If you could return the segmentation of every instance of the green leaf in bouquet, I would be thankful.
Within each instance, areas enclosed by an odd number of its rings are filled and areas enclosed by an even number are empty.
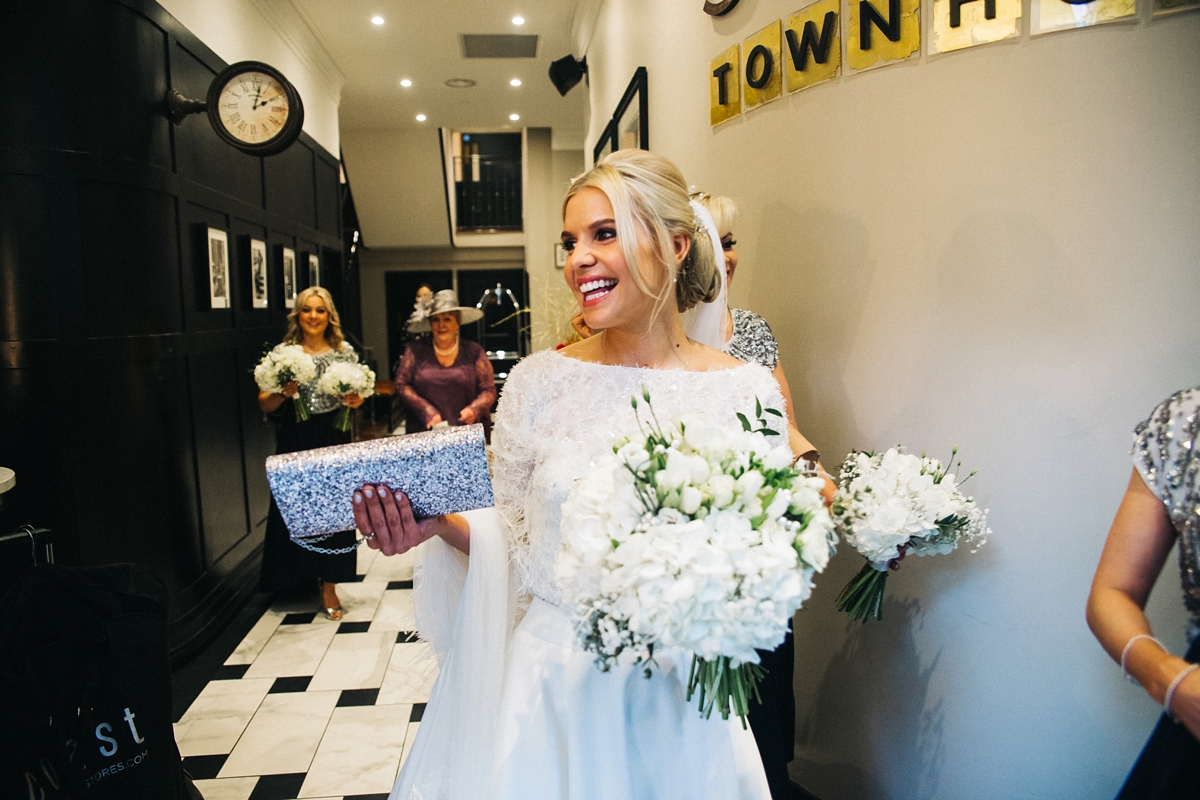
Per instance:
[[[781,418],[784,416],[782,412],[776,409],[769,407],[765,409],[765,413],[769,413]]]
[[[736,415],[740,421],[744,430],[748,432],[752,431],[752,427],[746,416],[742,412],[737,412]]]

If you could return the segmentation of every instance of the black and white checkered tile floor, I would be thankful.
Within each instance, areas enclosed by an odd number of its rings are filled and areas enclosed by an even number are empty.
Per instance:
[[[363,581],[337,586],[345,614],[340,622],[329,621],[310,607],[279,602],[268,609],[175,725],[175,735],[186,766],[206,800],[385,800],[413,740],[439,668],[431,647],[416,638],[413,614],[411,556],[387,558],[360,547],[358,571]]]

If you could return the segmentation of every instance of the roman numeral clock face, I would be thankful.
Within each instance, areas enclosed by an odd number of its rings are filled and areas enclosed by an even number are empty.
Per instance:
[[[299,95],[287,79],[275,69],[257,62],[240,62],[225,69],[215,78],[209,90],[208,109],[210,120],[219,136],[237,148],[253,155],[269,155],[285,149],[298,137],[303,122],[303,108]]]

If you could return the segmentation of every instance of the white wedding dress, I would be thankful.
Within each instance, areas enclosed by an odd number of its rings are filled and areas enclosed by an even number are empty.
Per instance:
[[[420,635],[433,644],[442,666],[411,751],[390,798],[398,800],[769,800],[769,791],[752,734],[736,717],[702,719],[695,702],[684,701],[690,654],[661,654],[650,679],[633,666],[601,673],[590,654],[576,649],[570,616],[554,578],[554,557],[560,543],[560,507],[574,481],[621,435],[637,428],[630,398],[648,390],[659,419],[698,409],[736,426],[739,410],[753,418],[756,398],[766,407],[784,408],[778,385],[766,368],[753,364],[704,373],[615,367],[578,361],[549,350],[520,361],[506,382],[493,431],[492,465],[495,508],[466,514],[471,524],[470,560],[435,537],[417,549],[414,598]]]

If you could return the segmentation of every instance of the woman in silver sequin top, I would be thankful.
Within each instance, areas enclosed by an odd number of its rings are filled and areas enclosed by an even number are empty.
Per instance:
[[[357,407],[364,401],[357,395],[337,397],[318,392],[316,388],[323,372],[336,361],[357,363],[357,357],[350,345],[343,340],[338,315],[331,296],[323,287],[309,287],[300,293],[288,318],[288,328],[283,341],[287,344],[300,344],[314,360],[317,372],[314,379],[302,385],[290,383],[279,393],[259,392],[259,407],[276,422],[277,454],[347,443],[351,435],[334,429],[333,416],[342,406]],[[320,607],[330,619],[341,619],[342,612],[335,584],[355,579],[356,559],[353,551],[337,555],[319,554],[302,548],[292,541],[277,505],[272,497],[265,535],[259,587],[268,591],[287,589],[316,578],[322,595]],[[285,401],[298,395],[309,411],[309,420],[297,421],[292,413],[278,413]],[[335,549],[351,546],[355,538],[353,530],[336,534],[321,543],[322,548]]]
[[[796,422],[790,388],[779,360],[778,344],[768,323],[763,317],[751,311],[730,307],[726,325],[726,343],[723,350],[741,361],[759,363],[771,370],[782,390],[789,420],[796,427]],[[730,198],[695,191],[691,196],[708,210],[719,232],[725,259],[727,287],[731,286],[738,263],[733,227],[737,212],[736,203]]]
[[[1200,796],[1200,672],[1194,663],[1200,660],[1200,470],[1200,386],[1179,392],[1162,403],[1134,430],[1134,469],[1104,547],[1087,604],[1087,622],[1105,650],[1165,711],[1118,797],[1123,798],[1192,798]],[[1143,608],[1176,540],[1178,544],[1185,606],[1190,614],[1189,649],[1184,659],[1173,655],[1153,636]]]

